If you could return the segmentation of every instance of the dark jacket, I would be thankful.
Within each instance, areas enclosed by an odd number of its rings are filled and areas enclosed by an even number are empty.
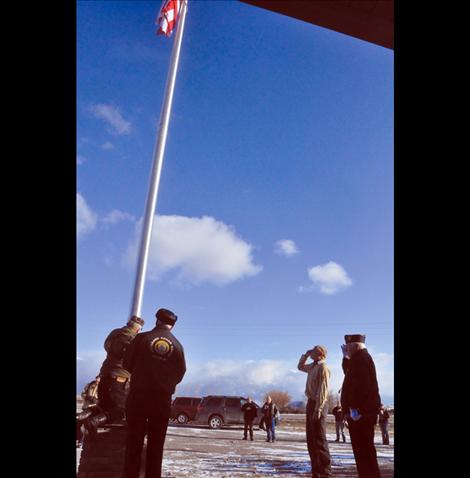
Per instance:
[[[381,414],[379,410],[378,418],[378,422],[379,424],[384,423],[388,423],[390,416],[388,411],[386,410],[384,410]]]
[[[266,401],[263,405],[262,409],[263,413],[263,417],[268,420],[270,420],[276,416],[278,414],[278,410],[274,402],[269,403],[269,405]]]
[[[247,402],[241,408],[241,410],[244,414],[244,420],[252,420],[257,417],[257,409],[256,405],[252,402],[251,403]]]
[[[365,415],[377,415],[381,402],[376,375],[375,365],[372,358],[366,348],[356,352],[351,359],[343,359],[343,370],[346,370],[341,392],[341,405],[345,413],[348,413],[350,408],[358,409],[359,413]]]
[[[343,409],[338,406],[337,406],[333,408],[332,413],[335,417],[335,421],[338,422],[342,422],[344,419],[344,414]]]
[[[173,394],[176,386],[182,379],[186,371],[186,366],[183,347],[180,343],[166,327],[156,326],[153,330],[144,333],[140,333],[127,349],[124,358],[124,366],[131,374],[131,378],[130,393],[134,390],[162,391],[161,392]]]
[[[107,353],[107,357],[104,361],[100,370],[100,375],[104,377],[107,376],[118,376],[127,378],[131,378],[128,371],[123,368],[123,359],[126,348],[133,340],[136,336],[136,332],[131,329],[133,328],[126,326],[112,331],[105,340],[104,347]]]

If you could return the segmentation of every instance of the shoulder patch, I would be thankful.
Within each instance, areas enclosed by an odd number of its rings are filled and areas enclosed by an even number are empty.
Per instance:
[[[174,350],[174,345],[172,341],[166,337],[156,337],[151,343],[151,350],[154,357],[158,359],[165,360],[171,356]]]

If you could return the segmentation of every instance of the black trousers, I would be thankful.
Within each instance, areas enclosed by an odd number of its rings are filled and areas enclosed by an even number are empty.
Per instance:
[[[124,418],[126,402],[129,389],[129,382],[118,382],[115,378],[108,376],[102,376],[98,388],[98,399],[100,408],[109,414],[109,422],[119,421]]]
[[[309,399],[307,403],[306,414],[306,431],[307,445],[312,467],[312,478],[322,478],[331,476],[331,462],[328,444],[326,436],[326,418],[323,414],[319,420],[313,416],[313,411],[316,403],[313,400]]]
[[[348,418],[349,433],[357,467],[359,478],[380,478],[380,473],[377,460],[376,451],[374,444],[374,431],[376,419],[376,416],[365,417],[363,416],[358,421],[354,421]]]
[[[249,430],[250,438],[253,439],[253,424],[254,418],[245,418],[244,421],[244,436],[246,439]]]
[[[171,402],[171,394],[147,390],[130,391],[126,406],[127,431],[124,470],[122,478],[139,478],[140,472],[142,450],[145,436],[147,433],[147,450],[146,455],[145,478],[161,478],[163,450],[170,414]]]

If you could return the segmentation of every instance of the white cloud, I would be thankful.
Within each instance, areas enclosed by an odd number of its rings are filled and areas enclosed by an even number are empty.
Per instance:
[[[77,193],[77,239],[81,238],[94,230],[96,225],[97,220],[97,216],[90,208],[81,194]]]
[[[89,111],[96,117],[105,121],[112,129],[108,130],[108,132],[120,135],[129,134],[131,130],[131,123],[124,119],[118,107],[112,105],[100,104],[94,104],[89,107]]]
[[[131,214],[117,210],[113,210],[100,220],[106,224],[116,224],[123,221],[133,221],[136,219]]]
[[[307,292],[313,290],[315,286],[320,288],[320,292],[327,295],[332,295],[343,289],[344,289],[352,285],[352,281],[343,267],[335,262],[330,261],[326,264],[313,267],[307,269],[310,280],[313,282],[313,286],[307,287],[299,286],[299,292]]]
[[[77,165],[82,165],[86,160],[86,158],[80,155],[77,155],[76,159],[77,163]]]
[[[102,144],[101,147],[104,150],[110,150],[115,149],[115,146],[109,141]]]
[[[233,228],[209,216],[200,217],[168,216],[162,215],[155,218],[150,248],[148,278],[154,280],[158,280],[166,273],[172,270],[177,271],[176,279],[179,283],[196,285],[207,282],[218,285],[226,284],[240,279],[246,276],[254,276],[261,271],[262,267],[253,263],[252,252],[252,246],[237,236]],[[129,246],[123,258],[123,262],[126,266],[135,267],[142,220],[138,222],[134,239]]]
[[[280,255],[283,255],[289,257],[294,255],[298,253],[299,252],[295,243],[293,240],[285,239],[281,240],[278,240],[275,244],[275,252]]]

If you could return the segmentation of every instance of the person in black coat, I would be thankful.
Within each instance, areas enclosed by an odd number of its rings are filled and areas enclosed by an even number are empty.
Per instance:
[[[383,404],[382,403],[379,410],[378,419],[378,423],[381,430],[382,436],[382,443],[385,445],[389,445],[389,441],[388,424],[390,416],[389,412]]]
[[[333,414],[335,418],[336,436],[336,442],[340,442],[340,431],[341,433],[343,442],[346,442],[346,438],[344,432],[344,415],[342,407],[339,404],[333,408],[332,413]]]
[[[140,334],[128,347],[124,356],[123,366],[131,374],[130,389],[126,404],[126,417],[127,425],[126,446],[123,478],[140,478],[141,455],[145,436],[147,433],[147,450],[146,455],[145,478],[161,478],[163,450],[171,408],[171,398],[177,384],[181,382],[186,371],[186,365],[183,347],[171,331],[178,317],[171,311],[166,309],[159,309],[156,314],[157,321],[154,330]]]
[[[244,414],[244,435],[243,440],[247,440],[248,429],[250,436],[250,440],[253,441],[253,422],[257,415],[257,408],[253,401],[252,401],[251,397],[248,397],[248,401],[241,408],[241,410]]]
[[[341,404],[347,420],[353,450],[356,462],[359,478],[380,478],[380,474],[374,442],[374,430],[381,401],[378,386],[375,366],[372,358],[365,347],[365,335],[345,335],[345,343],[342,347],[344,357],[342,364],[345,375],[341,392]]]

